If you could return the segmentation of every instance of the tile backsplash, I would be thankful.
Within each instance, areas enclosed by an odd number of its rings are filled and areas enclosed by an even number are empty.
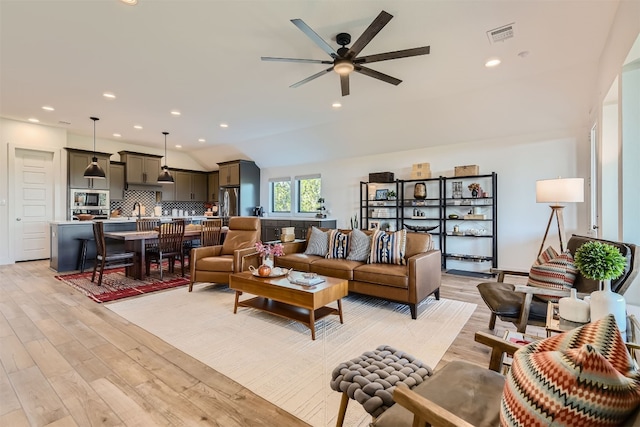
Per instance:
[[[133,206],[136,201],[145,207],[145,215],[149,216],[153,214],[155,206],[161,206],[164,215],[165,210],[170,216],[173,209],[182,210],[189,215],[203,215],[205,211],[205,202],[168,202],[156,203],[156,191],[124,190],[124,200],[115,200],[110,202],[110,208],[112,212],[115,209],[121,209],[122,216],[132,216]]]

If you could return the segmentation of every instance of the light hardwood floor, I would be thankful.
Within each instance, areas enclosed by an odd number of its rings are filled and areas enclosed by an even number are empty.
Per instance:
[[[231,380],[138,327],[55,279],[47,261],[35,261],[0,267],[0,384],[0,426],[92,426],[96,425],[159,426],[207,425],[218,426],[302,426],[306,424]],[[474,286],[481,280],[444,274],[441,297],[475,303],[478,307],[436,369],[453,360],[462,359],[487,367],[489,358],[489,349],[474,342],[474,332],[487,329],[489,313]],[[498,321],[497,333],[512,326]]]

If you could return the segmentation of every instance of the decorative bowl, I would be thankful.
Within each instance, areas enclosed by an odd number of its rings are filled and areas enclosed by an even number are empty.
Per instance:
[[[90,214],[77,214],[76,217],[79,221],[88,221],[94,219],[94,215]]]

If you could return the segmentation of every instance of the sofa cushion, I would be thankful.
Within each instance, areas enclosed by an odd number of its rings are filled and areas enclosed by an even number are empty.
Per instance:
[[[346,259],[355,261],[359,261],[366,262],[370,255],[371,241],[371,236],[358,229],[354,229],[351,233],[351,239],[349,253]]]
[[[309,271],[322,275],[348,280],[353,280],[353,270],[364,263],[360,262],[343,259],[335,259],[319,258],[311,263],[309,267]]]
[[[640,403],[640,377],[627,351],[613,315],[608,316],[565,333],[542,340],[523,347],[514,354],[512,366],[506,379],[500,410],[501,426],[541,426],[554,425],[563,426],[618,425],[625,421]]]
[[[353,280],[363,282],[405,289],[407,289],[409,285],[407,266],[383,264],[362,264],[354,269],[353,274]]]
[[[531,268],[527,284],[534,287],[547,289],[560,290],[569,290],[573,285],[576,276],[578,272],[573,260],[573,256],[568,252],[559,254],[550,246],[541,254]],[[548,301],[557,302],[559,297],[554,297],[541,295],[537,295],[538,298]]]
[[[329,231],[323,231],[315,227],[312,227],[305,252],[305,254],[310,255],[316,255],[324,257],[328,254],[328,247]]]
[[[304,253],[292,253],[281,256],[275,257],[274,264],[278,267],[288,268],[293,269],[297,271],[309,272],[311,263],[315,261],[324,258],[316,255],[308,255]]]
[[[330,230],[328,240],[328,250],[326,258],[331,259],[346,259],[350,249],[350,233],[344,233],[339,230]]]
[[[369,259],[369,263],[393,264],[404,265],[406,262],[404,258],[406,246],[406,231],[405,229],[390,233],[381,230],[377,230],[372,234],[371,253]]]
[[[407,259],[415,255],[433,250],[434,248],[433,238],[430,233],[407,232],[406,235],[406,243],[405,258]]]

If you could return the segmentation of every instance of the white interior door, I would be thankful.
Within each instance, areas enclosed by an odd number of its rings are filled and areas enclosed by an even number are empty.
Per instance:
[[[20,149],[15,150],[15,218],[14,222],[15,230],[14,237],[15,261],[23,261],[50,258],[50,241],[49,224],[54,218],[54,196],[53,153],[43,151]]]

